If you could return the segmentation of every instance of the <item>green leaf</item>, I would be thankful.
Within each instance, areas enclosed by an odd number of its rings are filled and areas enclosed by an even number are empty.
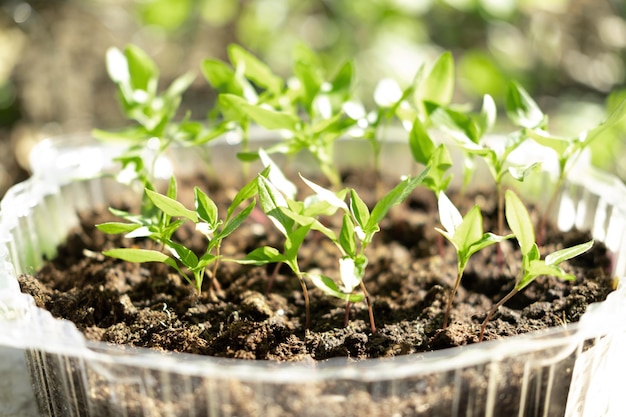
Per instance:
[[[535,245],[535,240],[534,227],[527,210],[525,206],[516,194],[511,190],[507,190],[505,193],[505,213],[507,221],[512,232],[513,232],[519,243],[522,254],[526,255],[530,253]]]
[[[349,91],[352,86],[352,82],[354,75],[354,62],[351,60],[345,62],[337,71],[331,82],[331,91],[335,92],[340,91]]]
[[[461,223],[455,229],[453,235],[455,246],[458,250],[459,254],[469,257],[469,248],[475,243],[480,241],[483,236],[483,228],[482,215],[479,206],[474,206],[466,215]]]
[[[216,89],[221,93],[229,93],[241,96],[243,93],[243,88],[237,83],[233,69],[226,63],[217,59],[205,59],[201,65],[202,72],[207,81]]]
[[[300,248],[311,228],[311,225],[302,225],[304,226],[297,227],[294,231],[289,233],[286,239],[285,244],[285,255],[288,260],[293,261],[297,260],[297,255]]]
[[[228,208],[227,213],[227,219],[230,219],[235,209],[243,202],[249,199],[254,197],[258,192],[258,186],[256,178],[254,178],[245,185],[238,191],[233,200]],[[267,178],[270,168],[266,167],[259,175]]]
[[[368,224],[370,216],[370,212],[367,206],[360,197],[354,189],[350,189],[350,210],[361,229],[365,229],[365,226]]]
[[[490,233],[484,233],[481,239],[472,243],[468,249],[468,255],[470,256],[486,247],[503,241],[515,237],[511,234],[505,236],[501,236]]]
[[[124,52],[127,62],[130,79],[133,90],[142,90],[153,95],[156,93],[157,82],[159,74],[158,68],[152,59],[141,49],[134,45],[129,45],[125,48]]]
[[[429,101],[444,106],[448,105],[451,102],[454,91],[454,61],[452,55],[448,50],[438,57],[430,71],[422,82],[419,90],[422,101]]]
[[[399,204],[404,201],[415,188],[421,183],[428,172],[428,167],[419,175],[415,177],[408,177],[396,186],[378,201],[378,202],[372,210],[370,217],[364,229],[366,233],[378,229],[378,225],[383,218],[385,217],[392,206]]]
[[[174,260],[167,255],[161,252],[153,250],[129,248],[117,248],[115,249],[107,250],[102,252],[104,255],[126,261],[138,263],[151,262],[158,262],[163,263],[179,269]]]
[[[588,251],[594,245],[594,240],[571,247],[559,250],[550,254],[545,257],[546,264],[551,265],[558,265],[564,261],[575,257],[583,253]]]
[[[584,143],[585,146],[589,145],[591,142],[600,137],[606,132],[615,126],[624,121],[626,117],[626,100],[623,100],[611,113],[605,121],[598,126],[587,133]]]
[[[409,136],[409,144],[414,160],[424,165],[427,165],[431,158],[435,150],[435,146],[434,143],[418,117],[415,117]]]
[[[198,263],[198,259],[194,252],[187,248],[183,245],[173,241],[169,241],[166,243],[169,248],[174,256],[185,266],[190,269],[194,269]]]
[[[139,228],[142,227],[140,224],[133,224],[117,222],[106,222],[108,223],[97,224],[96,227],[99,230],[107,234],[114,234],[127,233]]]
[[[486,94],[483,98],[483,104],[481,110],[480,115],[478,119],[481,132],[481,136],[490,131],[493,127],[496,121],[497,113],[497,108],[494,100],[490,95]]]
[[[362,294],[347,294],[342,292],[331,278],[327,276],[319,274],[310,274],[305,274],[311,281],[314,285],[322,291],[327,294],[348,302],[355,303],[362,301],[364,297]]]
[[[443,131],[448,134],[465,148],[469,150],[479,151],[483,149],[478,143],[480,137],[480,129],[476,121],[471,117],[461,112],[433,105],[430,103],[426,103],[429,110],[432,123]]]
[[[550,276],[565,280],[574,280],[575,276],[566,272],[561,268],[555,265],[548,265],[544,260],[535,260],[531,261],[525,274],[521,280],[516,285],[514,289],[521,290],[530,284],[538,277],[543,275]]]
[[[210,253],[205,253],[199,260],[194,270],[198,270],[203,269],[215,262],[218,258],[218,257]]]
[[[198,216],[212,227],[216,226],[218,219],[218,209],[216,205],[197,185],[194,189],[194,194],[195,208]]]
[[[309,216],[301,214],[289,208],[279,207],[278,210],[283,214],[289,218],[295,221],[298,225],[310,227],[313,230],[319,231],[331,240],[334,241],[336,240],[336,235],[332,230],[325,226],[318,220],[314,217]]]
[[[287,259],[276,249],[268,246],[264,246],[255,249],[246,255],[244,259],[234,261],[240,264],[244,264],[260,266],[270,263],[283,262]]]
[[[168,184],[168,188],[166,194],[167,197],[174,200],[177,199],[177,192],[178,192],[177,188],[177,184],[176,180],[174,176],[171,176]]]
[[[281,79],[275,75],[273,73],[267,65],[240,46],[232,43],[228,48],[228,53],[230,60],[237,71],[241,68],[246,77],[262,88],[266,88],[274,93],[278,93],[282,89],[283,83]]]
[[[448,150],[444,144],[440,144],[435,150],[428,163],[429,172],[428,173],[424,180],[424,184],[438,196],[439,193],[446,190],[452,178],[447,172],[452,166],[452,160]]]
[[[300,123],[300,119],[293,114],[264,107],[260,105],[255,105],[251,104],[244,99],[238,96],[230,94],[220,94],[219,98],[220,104],[228,108],[238,109],[237,111],[246,115],[264,128],[271,130],[283,129],[291,131],[296,131]]]
[[[541,129],[530,129],[526,131],[530,138],[539,144],[547,147],[552,149],[560,156],[564,154],[567,150],[571,144],[571,140],[564,138],[551,135],[547,132]]]
[[[282,212],[278,207],[289,207],[284,197],[268,179],[259,175],[257,178],[258,193],[261,206],[264,212],[281,232],[286,236],[290,232],[294,225],[294,221]]]
[[[255,206],[256,202],[254,199],[252,202],[230,220],[225,224],[223,228],[218,235],[219,238],[222,239],[228,236],[236,230],[245,220],[250,214]]]
[[[522,86],[515,82],[511,82],[506,97],[506,111],[509,118],[514,124],[525,128],[532,129],[537,127],[543,123],[544,119],[544,115],[537,104],[523,88]]]
[[[508,171],[514,179],[518,181],[523,182],[528,175],[529,175],[539,167],[541,166],[541,162],[536,162],[526,166],[512,166],[508,168]]]
[[[356,255],[357,247],[355,237],[355,229],[352,220],[348,214],[344,214],[342,224],[342,226],[339,237],[339,241],[340,245],[343,250],[348,256],[353,257]]]
[[[340,199],[337,194],[311,181],[300,175],[300,177],[305,183],[308,186],[313,190],[320,199],[339,209],[342,209],[347,212],[349,210],[344,200]]]
[[[145,191],[150,200],[162,211],[168,215],[174,217],[183,217],[194,222],[198,222],[198,216],[195,212],[184,207],[181,203],[166,196],[151,190],[147,189]]]

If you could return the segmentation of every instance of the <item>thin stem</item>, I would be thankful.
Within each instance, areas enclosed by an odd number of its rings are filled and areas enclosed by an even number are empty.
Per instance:
[[[308,292],[305,282],[301,274],[297,274],[301,285],[305,302],[305,329],[309,331],[310,325],[310,304]]]
[[[514,288],[503,298],[494,306],[492,308],[488,313],[486,317],[481,326],[479,338],[479,342],[482,342],[487,324],[497,310],[518,292],[517,288]]]
[[[371,300],[368,292],[363,282],[364,281],[360,281],[360,286],[364,294],[367,303],[369,316],[371,330],[374,335],[376,333],[376,329],[373,310]]]
[[[345,312],[344,323],[344,327],[347,327],[349,322],[350,312],[350,308],[352,304],[350,301],[347,301],[346,303]]]
[[[458,289],[463,273],[463,269],[459,268],[455,284],[449,296],[444,317],[443,327],[444,331],[447,328],[448,324],[449,317],[454,297]]]
[[[498,180],[497,187],[497,221],[498,233],[501,237],[504,233],[504,196],[502,184]],[[502,249],[501,245],[497,245],[497,261],[498,265],[502,270],[504,262]]]

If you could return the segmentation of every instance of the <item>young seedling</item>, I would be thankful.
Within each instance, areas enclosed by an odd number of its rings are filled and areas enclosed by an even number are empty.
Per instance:
[[[606,134],[610,129],[623,122],[626,117],[626,102],[622,101],[611,113],[606,120],[596,127],[590,130],[582,132],[577,138],[566,138],[553,135],[549,133],[545,130],[545,126],[529,127],[526,130],[526,134],[532,139],[541,145],[551,148],[557,154],[558,168],[557,181],[553,192],[544,212],[541,217],[538,232],[538,242],[541,244],[544,235],[548,217],[553,208],[559,194],[567,177],[569,171],[578,157],[582,154],[584,150],[596,140]],[[533,104],[530,108],[535,108],[537,104]],[[533,113],[537,113],[536,109]]]
[[[135,215],[123,211],[110,209],[114,213],[128,222],[110,222],[97,225],[97,228],[106,233],[113,234],[125,233],[128,238],[148,238],[161,244],[171,255],[156,250],[132,248],[117,248],[105,251],[104,255],[132,262],[159,262],[164,263],[175,269],[182,277],[195,286],[200,294],[207,267],[212,266],[210,290],[219,287],[216,279],[219,260],[222,258],[220,251],[223,240],[233,233],[241,225],[254,209],[256,201],[253,200],[240,210],[237,210],[244,202],[254,197],[257,191],[255,182],[248,183],[237,193],[227,211],[226,217],[221,221],[216,204],[197,186],[194,190],[195,210],[189,210],[177,200],[176,180],[172,177],[166,196],[149,189],[144,191],[158,211],[158,215],[151,217],[145,217],[141,214]],[[174,233],[187,221],[194,222],[196,230],[203,234],[208,241],[203,254],[199,257],[182,243],[174,240]],[[183,271],[183,267],[192,273],[193,281]],[[266,171],[260,175],[267,175]]]
[[[340,278],[343,285],[337,286],[333,279],[322,274],[307,274],[315,285],[327,294],[346,301],[346,325],[348,320],[350,304],[359,301],[365,298],[367,303],[372,334],[376,332],[376,328],[371,299],[363,281],[368,259],[365,253],[374,236],[380,229],[379,225],[392,207],[403,202],[415,188],[424,181],[427,171],[426,169],[420,176],[406,178],[379,200],[370,213],[367,206],[353,188],[349,192],[349,205],[336,203],[336,207],[343,209],[344,213],[341,229],[338,238],[332,233],[325,233],[335,244],[342,254],[339,263]],[[316,192],[320,199],[328,201],[333,200],[337,201],[337,196],[317,185],[307,181],[310,187]],[[363,295],[354,294],[355,287],[360,287]]]
[[[357,121],[348,114],[353,73],[353,66],[351,62],[344,63],[331,77],[322,66],[318,57],[306,47],[301,45],[296,49],[294,67],[295,78],[285,83],[287,87],[274,95],[272,100],[263,101],[250,99],[233,93],[221,93],[218,100],[220,107],[224,111],[252,121],[269,130],[280,130],[287,140],[265,150],[268,153],[294,154],[306,149],[315,158],[321,170],[336,188],[340,188],[341,180],[334,164],[334,142],[348,131]],[[240,156],[244,161],[259,158],[255,152],[247,152],[243,151]]]
[[[477,156],[483,160],[488,168],[496,186],[497,204],[497,231],[501,236],[504,232],[504,178],[508,174],[517,181],[523,181],[540,163],[533,161],[526,165],[519,165],[510,163],[510,155],[525,141],[525,137],[519,130],[508,135],[490,138],[490,140],[485,140],[485,136],[492,128],[496,118],[496,106],[491,96],[485,95],[480,113],[474,114],[441,107],[431,107],[431,118],[436,126],[451,136],[466,155],[466,161],[465,182],[468,183],[473,172],[474,163],[473,158]],[[523,92],[517,84],[511,84],[509,94],[517,96]],[[513,108],[513,104],[508,107]],[[525,121],[529,125],[531,122]]]
[[[124,167],[134,170],[134,178],[138,178],[144,186],[149,182],[154,181],[156,165],[159,156],[174,143],[192,145],[204,143],[217,137],[225,131],[222,125],[208,129],[198,122],[190,121],[188,115],[179,122],[174,120],[179,108],[183,94],[194,80],[195,76],[188,73],[174,80],[162,94],[158,93],[159,73],[157,65],[143,50],[133,45],[128,45],[123,51],[116,48],[110,48],[105,56],[109,77],[117,86],[118,100],[122,111],[127,118],[135,122],[133,126],[114,132],[94,130],[94,136],[102,140],[126,142],[130,144],[123,154],[118,158]],[[146,154],[146,150],[152,151],[153,155]],[[129,172],[125,169],[124,174]]]
[[[225,126],[230,129],[237,125],[241,130],[243,141],[242,145],[243,151],[248,152],[249,132],[250,124],[252,120],[246,112],[232,104],[232,97],[236,97],[253,106],[270,105],[278,101],[282,95],[284,87],[284,81],[279,76],[275,75],[267,65],[239,45],[231,44],[228,48],[228,53],[230,64],[218,59],[206,59],[201,63],[202,72],[209,84],[216,89],[219,94],[217,104],[209,114],[209,120],[217,119],[220,115]]]
[[[445,194],[441,192],[438,199],[440,221],[445,230],[438,228],[435,229],[453,244],[457,254],[457,276],[453,287],[449,294],[444,317],[443,325],[443,329],[447,328],[451,309],[455,294],[460,284],[466,266],[471,256],[475,253],[488,246],[495,244],[512,237],[512,235],[502,236],[483,232],[483,221],[481,212],[479,206],[474,206],[463,218],[458,210]]]
[[[487,324],[497,310],[511,298],[531,283],[538,277],[543,275],[552,276],[566,280],[574,280],[575,276],[566,272],[558,265],[562,262],[577,256],[589,250],[593,246],[594,240],[545,255],[545,259],[540,259],[539,249],[535,241],[534,227],[526,208],[517,195],[511,190],[507,190],[505,195],[506,203],[506,217],[508,224],[519,244],[522,257],[522,262],[520,274],[513,289],[491,308],[482,324],[479,336],[479,342],[483,340],[484,334]]]

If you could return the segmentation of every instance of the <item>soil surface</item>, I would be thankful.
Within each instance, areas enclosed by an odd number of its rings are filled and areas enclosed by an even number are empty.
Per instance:
[[[21,276],[20,281],[23,291],[33,295],[38,305],[47,309],[54,315],[73,321],[88,339],[172,351],[248,359],[267,359],[279,361],[322,360],[339,356],[361,359],[409,354],[477,343],[481,324],[492,305],[503,297],[514,285],[521,259],[515,240],[502,243],[501,263],[495,246],[479,252],[470,261],[454,301],[448,328],[442,329],[445,305],[456,274],[456,253],[433,228],[439,225],[435,198],[429,190],[417,189],[405,203],[393,209],[368,249],[369,262],[364,282],[371,296],[377,332],[371,332],[366,301],[349,306],[349,320],[345,326],[346,305],[343,301],[328,297],[308,283],[311,309],[311,327],[306,331],[304,297],[299,281],[286,266],[255,267],[223,262],[219,264],[214,289],[208,276],[201,294],[167,266],[159,264],[133,264],[105,257],[100,252],[104,249],[129,245],[156,248],[151,241],[127,240],[117,236],[105,235],[94,228],[94,224],[115,219],[105,210],[83,214],[81,227],[73,231],[58,253],[36,276]],[[611,261],[604,246],[597,241],[592,251],[561,265],[577,277],[574,282],[542,276],[503,306],[487,326],[485,339],[496,339],[577,321],[590,303],[603,300],[612,289],[612,279],[607,273]],[[283,249],[283,238],[262,212],[254,212],[250,219],[224,243],[223,254],[227,257],[240,257],[261,244]],[[335,246],[321,235],[311,234],[301,250],[301,271],[317,270],[337,279],[338,252]],[[477,194],[451,196],[463,214],[476,203],[483,209],[486,230],[493,230],[495,205],[493,195]],[[589,240],[587,233],[573,231],[563,234],[549,230],[542,254]],[[235,191],[210,182],[206,188],[223,213]],[[363,196],[364,191],[377,189],[369,179],[347,175],[346,182],[357,189],[368,204],[374,204],[374,196]],[[190,228],[182,228],[178,236],[199,253],[203,252],[204,238]],[[340,219],[328,218],[327,225],[338,230]]]

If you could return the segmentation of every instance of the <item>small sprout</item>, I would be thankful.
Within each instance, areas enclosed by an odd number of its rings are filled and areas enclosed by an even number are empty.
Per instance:
[[[436,228],[436,230],[452,243],[456,250],[457,256],[457,275],[454,286],[450,292],[443,321],[443,329],[447,328],[450,312],[454,297],[461,281],[467,263],[473,254],[488,246],[495,244],[512,237],[512,235],[500,236],[490,233],[483,233],[483,221],[481,212],[479,207],[475,206],[463,217],[444,192],[439,193],[439,209],[440,221],[445,229]]]
[[[584,132],[576,138],[565,138],[552,135],[545,130],[543,126],[526,129],[526,134],[533,140],[539,144],[550,148],[556,153],[558,162],[558,174],[556,186],[541,218],[538,233],[538,241],[542,242],[548,216],[552,210],[558,195],[566,179],[568,171],[582,152],[596,140],[604,135],[615,126],[623,122],[626,117],[626,100],[618,105],[611,113],[606,120],[596,127],[588,131]]]
[[[339,270],[342,284],[339,288],[331,278],[323,275],[307,274],[316,286],[328,294],[347,301],[346,312],[346,325],[348,319],[349,305],[365,298],[367,303],[372,334],[376,332],[376,328],[371,299],[363,281],[368,259],[366,255],[366,250],[375,235],[380,229],[379,225],[392,207],[403,202],[414,189],[424,181],[427,170],[419,176],[406,178],[379,200],[371,212],[353,188],[349,192],[349,207],[330,192],[314,184],[307,182],[321,199],[325,199],[338,208],[343,209],[344,213],[341,229],[338,238],[333,232],[324,234],[332,240],[340,251]],[[352,293],[358,286],[364,295],[357,296]]]
[[[162,262],[174,268],[182,277],[195,286],[197,293],[201,292],[206,269],[212,265],[211,282],[210,289],[218,286],[216,279],[218,263],[221,258],[220,250],[223,240],[237,230],[254,209],[256,201],[253,200],[240,210],[237,210],[244,202],[253,198],[256,193],[256,187],[249,183],[237,193],[227,211],[226,217],[222,220],[219,215],[217,206],[206,193],[196,186],[194,192],[195,211],[188,209],[177,200],[177,185],[172,176],[166,196],[146,188],[145,193],[156,209],[155,213],[151,218],[116,210],[110,210],[130,223],[112,222],[100,224],[96,226],[101,231],[111,234],[125,233],[128,238],[146,237],[161,244],[169,251],[170,255],[154,250],[130,248],[119,248],[103,251],[104,255],[132,262]],[[203,254],[199,258],[193,251],[174,239],[174,234],[187,220],[195,224],[195,230],[203,234],[207,240],[207,245]],[[192,281],[183,271],[183,266],[194,275]]]
[[[564,271],[559,264],[589,250],[593,246],[594,240],[571,247],[562,249],[547,255],[544,260],[540,259],[539,249],[535,241],[534,228],[526,207],[513,191],[507,190],[505,197],[506,201],[506,217],[508,224],[519,244],[522,257],[522,265],[520,274],[513,289],[498,302],[488,313],[481,326],[479,341],[483,340],[485,330],[488,322],[498,309],[512,297],[531,283],[538,277],[543,275],[552,276],[565,280],[574,280],[575,276]]]

